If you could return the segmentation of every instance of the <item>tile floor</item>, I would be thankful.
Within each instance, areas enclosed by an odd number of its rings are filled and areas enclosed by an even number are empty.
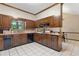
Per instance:
[[[7,50],[1,51],[0,52],[0,56],[79,56],[79,41],[74,41],[68,40],[68,41],[64,43],[65,42],[62,43],[63,47],[62,45],[63,48],[61,52],[58,52],[54,50],[41,45],[35,42],[28,44],[27,44],[13,48]]]

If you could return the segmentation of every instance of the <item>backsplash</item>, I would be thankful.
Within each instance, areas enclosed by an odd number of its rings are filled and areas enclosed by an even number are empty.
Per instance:
[[[35,28],[36,32],[43,32],[44,29],[45,29],[45,33],[47,31],[59,32],[60,32],[60,27],[54,28],[50,28],[46,27],[48,28],[36,28],[36,30]]]
[[[36,30],[35,28],[36,32],[44,32],[44,28],[36,28]]]
[[[47,28],[47,30],[55,32],[60,32],[60,27],[56,27],[58,28]]]

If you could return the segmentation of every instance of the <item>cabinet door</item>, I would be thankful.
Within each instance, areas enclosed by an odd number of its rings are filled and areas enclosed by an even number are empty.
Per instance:
[[[37,22],[37,27],[40,27],[40,25],[45,24],[49,24],[47,25],[48,27],[52,26],[53,23],[52,22],[53,16],[48,17],[44,18],[43,18],[35,22]]]
[[[60,17],[59,16],[55,16],[54,19],[53,24],[54,22],[54,26],[52,27],[62,27],[62,22]]]
[[[19,40],[20,44],[23,44],[27,43],[27,35],[25,34],[19,34]]]
[[[50,49],[52,46],[52,44],[51,35],[47,34],[46,38],[47,36],[47,45]]]
[[[50,20],[50,27],[53,27],[54,25],[54,16],[52,16]]]
[[[2,28],[2,15],[0,13],[0,28]]]
[[[2,17],[3,22],[2,20],[2,23],[3,29],[10,29],[11,21],[12,17],[4,15]]]
[[[31,29],[35,27],[35,21],[30,20],[26,20],[26,29]]]
[[[36,27],[40,27],[40,21],[38,19],[36,22]]]
[[[51,35],[48,34],[44,34],[42,37],[42,44],[46,46],[51,48],[51,43],[52,45],[51,39]]]
[[[20,41],[19,37],[20,36],[16,34],[12,36],[12,46],[15,46],[20,45],[19,39]]]
[[[41,38],[40,34],[34,34],[34,41],[39,42],[37,43],[41,43]]]
[[[3,50],[3,45],[4,47],[3,43],[4,44],[3,40],[3,36],[0,36],[0,50]]]
[[[47,39],[46,34],[41,34],[41,37],[42,43],[40,43],[46,46],[47,46]]]
[[[52,48],[57,50],[58,48],[58,37],[53,35],[52,38]]]
[[[13,35],[12,42],[13,42],[12,45],[14,46],[21,45],[27,43],[27,38],[26,34],[15,34],[17,35]]]

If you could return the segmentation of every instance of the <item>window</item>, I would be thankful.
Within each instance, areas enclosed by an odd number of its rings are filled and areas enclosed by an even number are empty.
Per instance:
[[[12,20],[11,26],[11,30],[14,30],[12,31],[17,30],[24,30],[25,29],[25,25],[24,21],[18,20]]]

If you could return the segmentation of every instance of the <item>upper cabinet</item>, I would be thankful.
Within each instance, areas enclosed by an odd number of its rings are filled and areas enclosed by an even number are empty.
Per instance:
[[[26,25],[26,29],[30,29],[35,28],[35,21],[29,20],[26,19],[25,21]]]
[[[54,16],[54,22],[53,20],[54,26],[52,27],[62,27],[62,21],[60,16]]]
[[[2,15],[0,13],[0,28],[2,28]]]
[[[0,27],[3,29],[10,29],[11,21],[12,17],[10,16],[0,14]]]
[[[42,24],[42,26],[53,27],[62,27],[62,22],[60,16],[51,16],[44,18],[36,21],[36,25],[37,27],[41,27]]]
[[[23,26],[25,27],[25,29],[31,29],[39,27],[46,27],[44,26],[49,27],[62,27],[62,21],[60,16],[48,16],[50,17],[43,18],[36,21],[25,19],[21,20],[24,22],[24,25],[21,23],[23,22],[19,22],[19,29],[24,27]],[[5,30],[6,29],[10,29],[11,27],[11,23],[13,19],[11,16],[4,15],[0,14],[0,28]],[[20,20],[19,18],[18,20]],[[16,18],[16,20],[17,20],[17,19]]]
[[[50,22],[52,19],[52,17],[47,17],[36,21],[36,26],[39,27],[46,26],[50,26]]]

